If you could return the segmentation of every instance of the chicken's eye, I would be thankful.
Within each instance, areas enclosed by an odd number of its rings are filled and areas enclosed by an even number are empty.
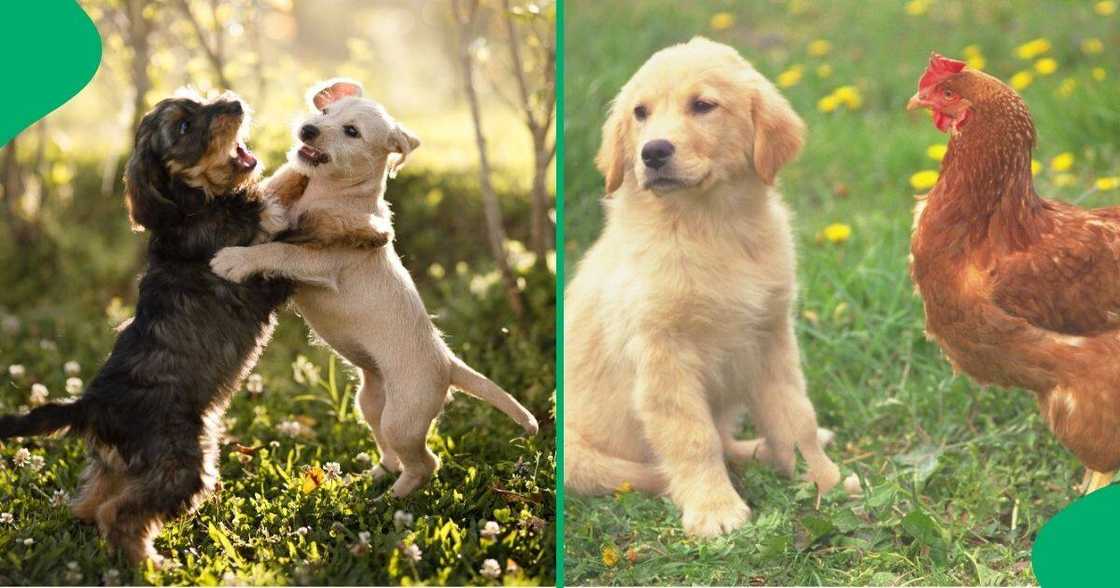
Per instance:
[[[943,94],[944,98],[949,99],[951,99],[954,95],[953,91],[949,89],[944,89]]]
[[[645,120],[648,116],[648,111],[645,106],[640,105],[635,107],[633,112],[636,119],[640,121]]]
[[[717,107],[717,103],[702,99],[695,99],[691,104],[691,109],[694,113],[703,114],[712,111]]]

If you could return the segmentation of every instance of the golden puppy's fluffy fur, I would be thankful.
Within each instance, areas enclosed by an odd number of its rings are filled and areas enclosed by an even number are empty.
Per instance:
[[[832,433],[818,429],[814,410],[807,396],[791,317],[796,290],[794,247],[788,211],[774,185],[776,173],[801,150],[804,124],[772,84],[729,47],[700,38],[656,52],[623,88],[612,105],[597,162],[607,181],[606,227],[582,261],[565,297],[565,486],[574,493],[606,493],[625,483],[645,492],[667,494],[681,510],[687,533],[710,537],[735,529],[747,520],[751,511],[732,486],[726,461],[763,460],[789,476],[794,473],[797,448],[808,463],[807,477],[823,493],[839,482],[839,470],[822,450]],[[762,437],[747,442],[733,438],[746,412]]]

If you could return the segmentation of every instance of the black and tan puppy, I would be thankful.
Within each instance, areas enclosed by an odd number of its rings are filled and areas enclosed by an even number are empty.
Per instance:
[[[147,271],[141,280],[135,318],[121,331],[111,355],[79,399],[71,404],[47,404],[23,416],[0,416],[0,438],[44,434],[68,427],[88,441],[91,459],[71,511],[81,520],[96,523],[105,537],[133,562],[162,560],[152,545],[164,521],[194,508],[216,486],[221,417],[233,392],[254,365],[275,324],[274,310],[290,296],[292,286],[284,280],[253,279],[237,284],[212,274],[208,260],[222,247],[255,243],[285,228],[283,219],[268,203],[286,191],[302,191],[306,180],[294,173],[257,185],[257,161],[240,140],[246,114],[240,99],[228,94],[208,102],[190,98],[170,98],[159,103],[141,122],[126,173],[126,201],[134,224],[150,232]]]

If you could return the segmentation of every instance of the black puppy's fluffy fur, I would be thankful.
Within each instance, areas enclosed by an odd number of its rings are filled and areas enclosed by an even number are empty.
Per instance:
[[[121,331],[110,356],[78,400],[69,404],[47,404],[23,416],[0,416],[0,438],[44,434],[67,427],[87,439],[90,457],[79,495],[70,506],[79,519],[97,523],[102,533],[134,562],[162,560],[151,545],[164,521],[194,508],[216,486],[221,417],[233,393],[256,362],[275,325],[275,309],[288,298],[293,286],[282,280],[254,279],[238,285],[212,274],[208,262],[221,247],[250,244],[260,235],[263,204],[252,172],[257,163],[237,139],[244,116],[240,100],[227,96],[208,103],[186,98],[165,99],[146,115],[137,130],[135,148],[126,169],[127,202],[133,222],[149,231],[148,268],[141,281],[135,318]]]

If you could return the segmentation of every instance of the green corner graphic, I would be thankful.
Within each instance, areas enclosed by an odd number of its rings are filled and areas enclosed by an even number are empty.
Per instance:
[[[100,63],[102,54],[101,40],[95,25],[74,0],[49,0],[29,2],[4,2],[0,9],[0,51],[5,57],[6,91],[0,94],[0,145],[5,145],[18,133],[60,106],[80,91],[92,78]]]
[[[1120,485],[1111,485],[1075,501],[1051,519],[1040,531],[1032,551],[1032,562],[1035,574],[1042,588],[1051,588],[1116,585],[1115,559],[1118,545],[1117,532],[1120,527]]]

